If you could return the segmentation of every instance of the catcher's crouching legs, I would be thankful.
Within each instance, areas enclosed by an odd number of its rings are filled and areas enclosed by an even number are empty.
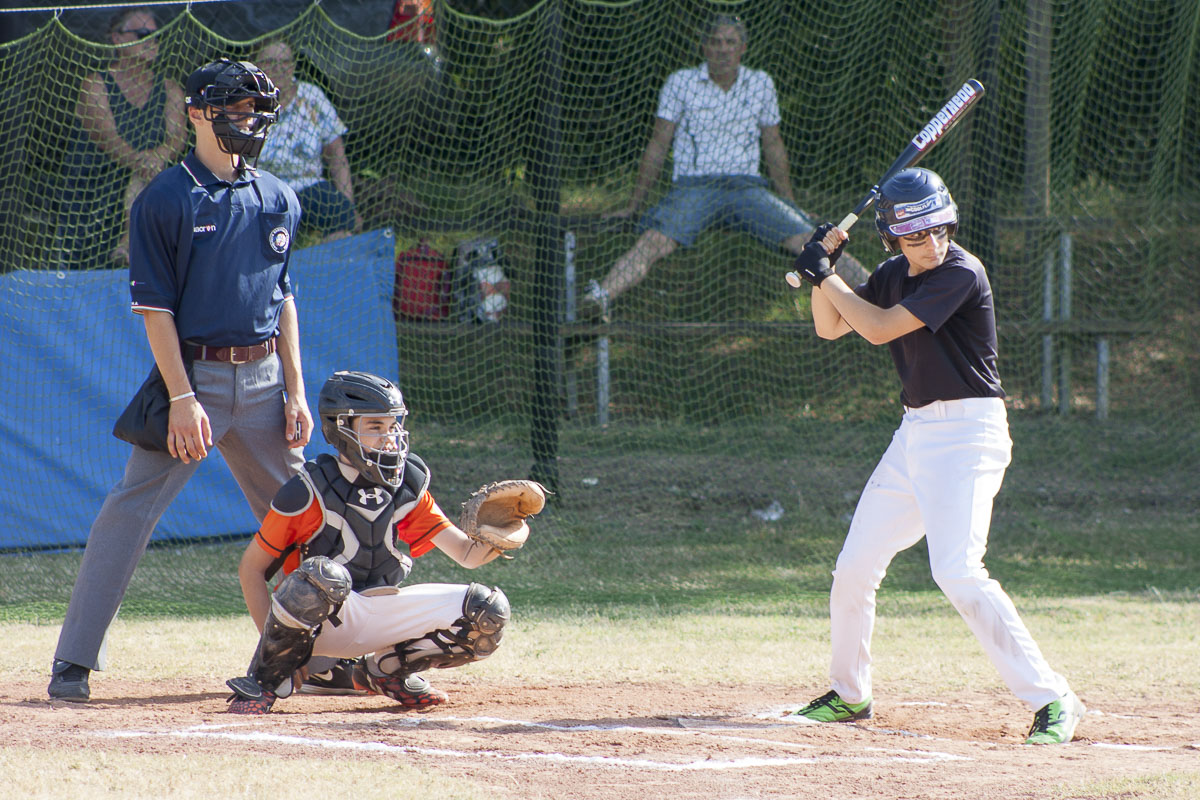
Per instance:
[[[322,555],[306,560],[282,581],[273,596],[256,651],[246,676],[228,680],[227,684],[234,692],[229,710],[233,713],[263,714],[268,712],[276,698],[290,696],[292,689],[291,677],[310,657],[315,639],[322,623],[332,618],[333,624],[338,624],[336,613],[351,591],[352,579],[344,567]]]
[[[506,595],[498,588],[490,588],[478,583],[471,583],[465,595],[461,617],[448,628],[432,631],[419,638],[398,643],[392,651],[379,655],[377,659],[369,658],[355,669],[355,683],[371,692],[391,697],[407,708],[426,708],[446,702],[448,695],[434,688],[423,678],[414,674],[427,669],[456,667],[491,656],[499,645],[504,627],[511,617],[511,608]]]

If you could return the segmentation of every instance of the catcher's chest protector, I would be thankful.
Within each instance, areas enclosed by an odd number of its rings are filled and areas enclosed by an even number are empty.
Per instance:
[[[396,523],[412,510],[429,483],[428,467],[412,453],[408,457],[402,485],[395,494],[378,485],[357,485],[345,479],[334,457],[324,454],[305,464],[306,476],[323,508],[325,523],[302,547],[302,557],[326,556],[343,564],[352,577],[354,592],[373,587],[398,585],[406,579],[413,562],[407,553],[401,551],[394,534]]]

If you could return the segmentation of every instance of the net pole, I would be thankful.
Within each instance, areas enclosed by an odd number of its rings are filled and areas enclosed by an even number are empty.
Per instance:
[[[553,491],[558,489],[558,424],[557,401],[563,350],[559,329],[563,294],[564,234],[561,218],[561,196],[563,32],[561,1],[547,3],[539,98],[530,163],[530,182],[534,198],[536,254],[534,259],[533,348],[533,371],[530,426],[531,446],[534,461],[531,476]]]
[[[1048,275],[1053,262],[1051,252],[1045,245],[1049,213],[1050,45],[1050,11],[1047,0],[1028,0],[1026,9],[1029,40],[1026,45],[1025,64],[1027,79],[1025,103],[1024,204],[1027,228],[1025,253],[1042,253]],[[1048,377],[1056,337],[1051,330],[1043,342],[1043,403],[1049,404]],[[1044,308],[1053,309],[1053,299],[1047,295],[1044,299]],[[1052,284],[1048,276],[1043,289],[1048,293]]]

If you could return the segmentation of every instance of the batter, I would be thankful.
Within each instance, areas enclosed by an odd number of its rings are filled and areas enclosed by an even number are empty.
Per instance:
[[[796,262],[796,270],[813,285],[812,309],[816,332],[827,340],[855,331],[873,344],[888,345],[901,381],[902,421],[861,495],[835,569],[831,595],[832,690],[795,713],[815,721],[830,722],[868,718],[872,715],[871,646],[877,591],[895,554],[926,538],[933,578],[957,609],[1010,689],[1036,713],[1027,744],[1069,743],[1084,709],[1064,678],[1049,666],[1005,591],[983,566],[993,502],[1011,458],[1011,443],[997,361],[997,341],[993,297],[983,263],[950,239],[958,227],[957,209],[944,182],[930,170],[911,167],[883,183],[876,207],[876,228],[891,257],[853,291],[832,269],[849,236],[831,224],[820,226]]]

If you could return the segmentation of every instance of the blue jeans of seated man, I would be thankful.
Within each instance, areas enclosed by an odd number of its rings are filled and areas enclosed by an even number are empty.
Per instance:
[[[817,226],[806,213],[769,191],[767,180],[760,176],[745,175],[741,176],[706,176],[682,178],[675,182],[672,189],[659,203],[644,214],[641,220],[641,228],[657,230],[685,247],[691,247],[702,232],[712,226],[719,224],[745,231],[769,246],[777,246],[796,234],[810,234]]]

